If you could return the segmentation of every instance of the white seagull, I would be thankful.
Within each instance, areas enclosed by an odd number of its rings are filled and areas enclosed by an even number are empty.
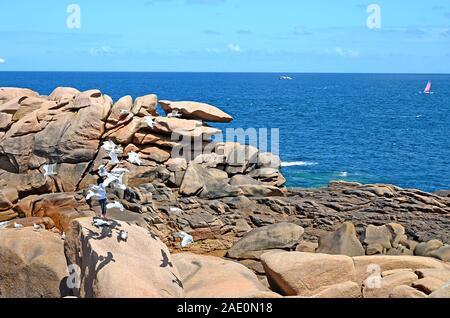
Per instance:
[[[119,163],[118,156],[119,155],[122,153],[122,150],[118,149],[114,149],[109,152],[109,157],[111,158],[110,163],[110,164],[115,165]]]
[[[99,171],[98,169],[99,173],[98,171],[99,176],[103,177],[107,175],[107,171],[105,165],[101,165],[100,167],[99,165]]]
[[[120,109],[120,115],[126,115],[130,114],[130,111],[126,109]]]
[[[99,218],[94,218],[92,224],[93,225],[98,228],[101,227],[106,226],[110,226],[110,223],[106,221]]]
[[[14,222],[14,225],[15,229],[22,229],[24,226],[21,224],[17,224],[19,223]]]
[[[128,238],[128,232],[123,230],[120,231],[118,236],[120,240],[122,240],[126,242]]]
[[[107,141],[103,142],[102,147],[104,149],[107,151],[111,151],[115,149],[116,149],[117,146],[114,142],[109,140],[110,141]]]
[[[41,225],[35,224],[33,224],[33,227],[34,231],[39,231],[41,229]]]
[[[144,117],[144,119],[147,125],[151,128],[153,128],[154,124],[154,123],[153,119],[149,116],[145,116],[147,117]]]
[[[169,118],[179,118],[183,115],[179,112],[177,111],[179,110],[175,110],[173,111],[166,116]]]
[[[0,229],[5,228],[7,226],[9,222],[7,221],[5,222],[0,222]]]
[[[193,237],[190,235],[182,231],[175,233],[175,236],[180,238],[182,239],[181,243],[181,247],[183,247],[183,248],[194,242]]]
[[[135,152],[130,152],[128,155],[128,159],[127,159],[130,163],[138,165],[142,165],[142,162],[140,158],[139,159],[139,154]]]
[[[86,200],[88,200],[95,196],[99,197],[100,195],[92,190],[88,190],[88,192],[86,196]]]
[[[64,232],[62,232],[61,239],[64,240],[66,239],[66,236]]]
[[[56,165],[57,164],[46,164],[43,166],[44,172],[44,176],[51,176],[56,175],[56,171],[55,173],[54,169]]]
[[[120,211],[124,211],[124,207],[123,206],[120,202],[116,201],[112,202],[114,203],[108,203],[106,206],[106,207],[108,210],[111,209],[116,208],[120,210]]]

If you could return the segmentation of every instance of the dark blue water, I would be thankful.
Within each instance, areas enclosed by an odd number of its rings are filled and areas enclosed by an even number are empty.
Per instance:
[[[279,81],[279,74],[198,73],[46,73],[0,72],[0,86],[28,87],[47,95],[57,86],[72,86],[82,90],[98,88],[115,99],[128,94],[134,97],[155,92],[161,99],[202,101],[218,106],[235,117],[233,123],[219,127],[264,128],[280,128],[280,154],[284,163],[298,163],[282,169],[289,186],[312,187],[324,186],[331,180],[344,180],[368,183],[392,183],[402,187],[417,188],[428,191],[450,187],[450,75],[384,75],[330,74],[285,74],[294,77],[294,81]],[[428,80],[432,80],[434,95],[420,94]]]

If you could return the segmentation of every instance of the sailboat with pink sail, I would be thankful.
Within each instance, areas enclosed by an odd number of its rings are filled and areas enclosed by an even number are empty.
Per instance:
[[[431,85],[432,85],[431,81],[428,81],[428,82],[423,92],[425,94],[430,94],[431,92]]]

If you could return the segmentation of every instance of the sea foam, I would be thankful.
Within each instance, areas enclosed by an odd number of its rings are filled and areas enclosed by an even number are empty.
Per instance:
[[[317,162],[301,161],[295,161],[293,162],[282,162],[281,165],[283,167],[302,166],[311,166],[319,164]]]

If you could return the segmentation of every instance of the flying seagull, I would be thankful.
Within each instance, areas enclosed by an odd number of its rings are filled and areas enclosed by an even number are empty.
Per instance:
[[[169,260],[168,256],[165,251],[161,249],[162,258],[164,258],[160,261],[163,263],[159,266],[164,268],[168,266],[170,267],[173,267],[173,265]]]
[[[44,176],[51,176],[56,175],[56,171],[55,173],[54,169],[56,165],[57,164],[46,164],[43,166],[44,172]]]
[[[110,163],[110,164],[115,165],[119,163],[120,161],[118,159],[118,155],[119,155],[123,152],[119,149],[114,149],[109,152],[109,157],[111,158]]]
[[[99,196],[101,195],[96,192],[100,189],[98,188],[100,187],[93,185],[92,184],[91,189],[88,190],[88,192],[86,196],[86,200],[88,200],[93,197],[101,197]]]
[[[120,231],[118,236],[120,240],[122,240],[126,242],[128,238],[128,232],[123,230]]]
[[[109,140],[110,141],[107,141],[103,142],[102,147],[104,149],[107,151],[111,151],[115,149],[116,149],[117,146],[114,142]]]
[[[128,155],[128,159],[127,159],[130,163],[138,165],[142,165],[142,162],[140,158],[139,159],[139,154],[135,152],[130,152]]]
[[[101,165],[100,167],[99,165],[99,171],[98,169],[99,173],[98,171],[99,176],[103,177],[107,175],[107,171],[105,165]]]
[[[116,208],[120,210],[120,211],[124,211],[124,207],[123,206],[120,202],[116,201],[112,202],[114,203],[108,203],[106,206],[107,209],[111,209]]]
[[[111,185],[120,189],[124,190],[127,188],[126,187],[123,183],[123,175],[128,172],[131,172],[127,169],[123,168],[113,168],[110,173],[107,173],[107,178],[104,180],[103,185],[105,188],[110,185]]]
[[[182,239],[181,243],[181,247],[186,247],[190,244],[194,242],[193,237],[190,235],[182,231],[175,233],[175,236],[180,238]]]

